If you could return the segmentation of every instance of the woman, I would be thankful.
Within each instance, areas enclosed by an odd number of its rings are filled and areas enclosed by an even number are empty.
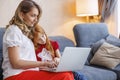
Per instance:
[[[58,80],[73,80],[73,75],[72,77],[71,73],[56,73],[56,76],[55,73],[53,73],[49,74],[48,72],[39,71],[39,68],[44,67],[53,67],[54,63],[49,62],[45,62],[37,61],[34,49],[34,46],[30,38],[32,38],[31,30],[33,29],[33,28],[38,22],[41,15],[41,10],[40,8],[34,1],[30,0],[23,0],[19,5],[15,13],[15,14],[11,20],[8,26],[7,27],[6,31],[3,38],[3,62],[2,66],[3,70],[4,80],[42,80],[54,80],[54,77],[57,77],[62,74],[61,78],[57,79]],[[48,74],[50,75],[45,75],[43,74]]]

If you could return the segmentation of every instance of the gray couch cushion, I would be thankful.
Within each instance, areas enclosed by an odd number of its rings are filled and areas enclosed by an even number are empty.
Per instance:
[[[69,46],[70,47],[75,47],[75,45],[73,41],[63,36],[50,36],[49,38],[52,40],[54,40],[58,42],[59,46],[60,52],[63,52],[65,47]]]
[[[81,70],[79,71],[82,73],[87,77],[87,80],[117,80],[117,76],[115,72],[105,69],[103,69],[95,67],[87,66],[83,66],[85,67]]]
[[[112,69],[112,71],[114,71],[117,75],[117,80],[120,80],[120,63],[118,66],[117,65],[115,69]]]
[[[112,35],[108,35],[106,38],[106,42],[107,42],[113,45],[120,47],[120,39]]]
[[[2,42],[3,38],[3,35],[5,31],[5,28],[0,28],[0,65],[1,67],[2,57],[2,44],[3,40]]]

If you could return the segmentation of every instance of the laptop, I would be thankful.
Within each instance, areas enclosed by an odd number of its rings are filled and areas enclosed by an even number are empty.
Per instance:
[[[63,52],[62,56],[58,65],[56,68],[52,68],[40,69],[43,70],[54,72],[58,72],[71,71],[81,70],[83,68],[88,56],[91,49],[92,48],[88,48],[76,47],[66,47]]]

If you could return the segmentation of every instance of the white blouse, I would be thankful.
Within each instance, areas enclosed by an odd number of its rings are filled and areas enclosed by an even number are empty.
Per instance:
[[[26,70],[29,70],[27,69],[16,69],[12,68],[12,67],[9,60],[8,55],[8,47],[18,46],[20,47],[19,54],[20,58],[24,60],[35,61],[37,61],[35,53],[34,46],[31,40],[23,34],[19,28],[15,25],[11,25],[6,31],[3,38],[3,62],[2,66],[3,70],[4,79],[10,76],[12,76],[20,73]],[[31,70],[39,70],[39,68],[30,68],[32,69],[28,69]]]

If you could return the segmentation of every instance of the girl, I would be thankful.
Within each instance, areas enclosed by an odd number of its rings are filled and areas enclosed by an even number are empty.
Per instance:
[[[59,62],[61,56],[60,53],[58,43],[55,41],[50,41],[47,36],[45,32],[43,29],[41,29],[43,28],[38,25],[37,24],[33,30],[33,37],[34,35],[33,41],[36,51],[36,56],[38,61],[43,61],[43,62],[47,61],[45,62],[50,61],[54,63],[54,65],[56,65],[57,67],[57,65]],[[52,66],[54,67],[55,67],[55,66]]]

